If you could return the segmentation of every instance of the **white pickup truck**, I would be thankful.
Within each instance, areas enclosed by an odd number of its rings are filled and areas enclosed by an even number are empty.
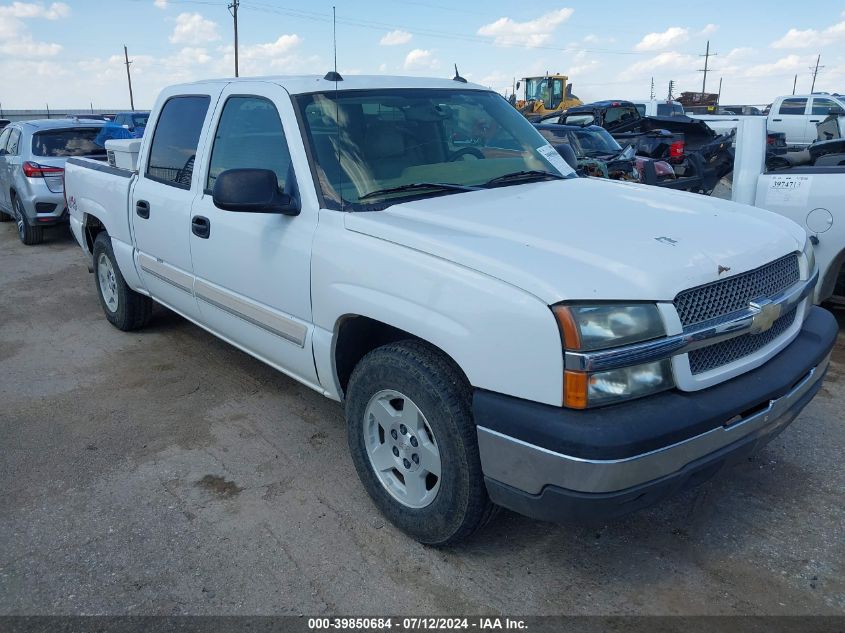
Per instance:
[[[106,319],[124,331],[144,326],[156,301],[320,393],[344,404],[352,461],[375,505],[395,524],[423,543],[445,545],[465,538],[489,519],[498,505],[546,520],[607,519],[635,510],[700,481],[763,444],[789,424],[820,388],[838,328],[831,314],[811,303],[818,272],[805,230],[790,220],[753,207],[645,186],[578,177],[525,118],[493,91],[455,80],[356,76],[340,81],[308,76],[208,81],[165,88],[154,105],[133,171],[82,158],[67,161],[66,189],[73,233],[90,261]]]
[[[824,121],[830,115],[838,116],[840,129],[845,138],[845,100],[836,95],[816,94],[792,95],[778,97],[773,103],[766,118],[768,133],[784,133],[787,146],[795,148],[806,147],[817,140],[817,124]],[[712,115],[691,113],[687,116],[705,121],[716,133],[725,133],[737,128],[738,122],[749,116],[763,118],[759,115]]]

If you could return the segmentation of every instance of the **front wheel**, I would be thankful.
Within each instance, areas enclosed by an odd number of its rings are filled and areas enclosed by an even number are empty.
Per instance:
[[[422,342],[408,340],[380,347],[366,355],[354,369],[347,388],[346,414],[351,455],[361,481],[378,508],[395,525],[424,544],[443,546],[455,543],[471,535],[492,517],[495,507],[487,496],[479,458],[476,429],[471,413],[471,391],[460,371],[439,351]]]
[[[153,300],[132,290],[126,283],[116,262],[110,238],[104,230],[98,234],[95,240],[93,252],[95,281],[101,305],[109,322],[120,330],[129,331],[141,328],[150,320]]]

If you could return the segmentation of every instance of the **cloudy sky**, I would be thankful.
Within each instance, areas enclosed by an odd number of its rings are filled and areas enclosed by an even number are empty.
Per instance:
[[[576,94],[584,100],[648,97],[652,76],[659,96],[665,96],[670,79],[680,90],[700,90],[705,42],[719,55],[712,58],[707,90],[715,90],[723,77],[722,103],[767,103],[780,94],[791,93],[794,75],[798,74],[798,91],[810,91],[811,67],[821,53],[817,90],[845,93],[845,1],[805,0],[785,11],[755,2],[613,1],[571,1],[563,4],[493,0],[477,2],[394,0],[336,0],[338,22],[338,63],[341,73],[394,74],[449,76],[456,61],[463,76],[505,93],[515,78],[558,71],[570,76]],[[122,45],[129,47],[136,107],[149,108],[160,88],[171,83],[233,74],[232,21],[226,6],[232,0],[68,0],[64,2],[0,2],[0,102],[3,108],[64,107],[124,108],[129,105]],[[240,0],[240,75],[323,73],[331,67],[331,1]]]

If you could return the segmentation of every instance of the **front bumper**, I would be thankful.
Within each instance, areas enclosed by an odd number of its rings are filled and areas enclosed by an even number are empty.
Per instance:
[[[795,341],[761,367],[719,385],[694,393],[674,391],[601,409],[578,411],[534,403],[483,391],[475,392],[474,407],[482,466],[488,491],[493,501],[527,516],[554,521],[601,520],[616,517],[652,504],[684,488],[704,481],[725,465],[740,460],[776,436],[796,417],[820,388],[838,332],[836,320],[824,309],[813,307]]]

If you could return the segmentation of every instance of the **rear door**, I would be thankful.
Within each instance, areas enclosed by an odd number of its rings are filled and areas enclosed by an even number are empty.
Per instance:
[[[809,140],[806,140],[808,99],[800,97],[790,97],[782,100],[776,112],[772,113],[768,127],[770,132],[785,132],[786,141],[788,145],[796,145],[809,144]]]
[[[317,225],[318,209],[304,204],[299,215],[291,216],[274,213],[252,213],[225,211],[214,206],[212,192],[216,177],[225,170],[240,168],[270,169],[275,172],[280,190],[297,195],[296,174],[293,168],[292,151],[298,152],[301,164],[305,163],[304,150],[288,92],[278,85],[264,82],[239,82],[228,87],[222,94],[209,133],[208,150],[201,166],[202,189],[193,204],[192,219],[199,228],[189,236],[194,271],[196,275],[195,292],[203,322],[244,349],[274,366],[308,383],[317,385],[317,378],[311,346],[312,324],[310,288],[310,263],[312,239]]]
[[[201,135],[220,90],[212,87],[207,91],[198,88],[195,94],[166,96],[159,110],[152,132],[151,142],[139,162],[139,177],[130,196],[130,212],[134,229],[136,265],[147,289],[156,300],[191,318],[198,318],[198,309],[193,294],[193,274],[189,244],[191,209],[194,199],[201,190],[201,180],[194,170]]]
[[[0,206],[4,209],[10,209],[9,191],[10,189],[10,179],[8,169],[8,161],[6,155],[6,148],[12,128],[7,127],[0,134]]]
[[[822,122],[830,115],[842,116],[845,112],[845,109],[836,101],[830,98],[817,96],[812,98],[812,103],[810,107],[809,128],[807,134],[807,141],[812,141],[818,138],[818,130],[817,125]]]

